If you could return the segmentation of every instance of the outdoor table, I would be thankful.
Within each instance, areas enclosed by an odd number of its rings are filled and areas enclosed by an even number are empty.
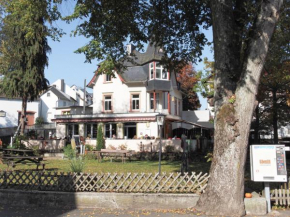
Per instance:
[[[125,163],[125,159],[129,153],[129,151],[127,150],[115,150],[105,149],[101,149],[101,151],[97,151],[97,157],[99,162],[104,156],[109,156],[111,157],[116,156],[114,157],[120,156],[122,160],[122,163]]]
[[[33,150],[25,149],[3,149],[3,154],[2,159],[5,161],[7,161],[7,165],[10,166],[10,164],[13,168],[16,164],[23,163],[33,163],[37,165],[37,169],[43,159],[43,157],[34,155],[34,151]],[[42,164],[43,168],[44,170],[44,164]]]

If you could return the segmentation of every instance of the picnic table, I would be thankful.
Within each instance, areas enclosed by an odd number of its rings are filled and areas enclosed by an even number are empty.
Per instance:
[[[43,159],[43,156],[39,156],[35,155],[33,150],[25,149],[3,149],[3,151],[2,160],[9,166],[15,167],[17,163],[18,164],[21,163],[23,164],[32,163],[37,165],[37,171],[40,164],[43,168],[44,170],[45,165],[46,164],[42,163]]]
[[[101,151],[92,151],[89,153],[93,153],[97,155],[97,158],[99,162],[104,158],[102,157],[108,156],[106,157],[121,157],[122,163],[125,163],[126,158],[129,157],[129,160],[131,155],[130,151],[126,150],[117,150],[105,149],[101,149]],[[112,162],[112,158],[111,159]]]

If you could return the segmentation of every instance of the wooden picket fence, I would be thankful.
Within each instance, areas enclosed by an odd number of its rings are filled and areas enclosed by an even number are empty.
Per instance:
[[[290,181],[287,182],[289,183],[284,183],[280,184],[279,188],[272,189],[271,191],[270,198],[271,196],[271,201],[274,201],[276,205],[286,206],[290,206],[290,192],[289,188],[290,184]]]
[[[75,192],[116,192],[139,193],[202,193],[206,186],[209,178],[209,174],[184,173],[183,175],[180,173],[162,173],[160,176],[158,173],[154,174],[150,173],[129,173],[125,174],[111,173],[65,173],[59,172],[25,171],[6,171],[0,173],[0,189],[10,189],[29,190],[50,191]]]

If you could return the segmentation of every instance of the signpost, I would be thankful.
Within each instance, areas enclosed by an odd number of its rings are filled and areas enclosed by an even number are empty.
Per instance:
[[[161,155],[162,151],[161,136],[161,129],[164,124],[165,119],[165,115],[161,114],[157,114],[159,115],[156,115],[157,124],[159,127],[159,140],[160,138],[159,144],[160,142],[159,147],[159,175],[161,175]]]
[[[251,172],[251,180],[255,182],[264,182],[265,186],[265,195],[267,203],[268,212],[272,211],[271,210],[270,191],[270,182],[287,182],[287,170],[286,166],[285,145],[252,145],[250,148]]]

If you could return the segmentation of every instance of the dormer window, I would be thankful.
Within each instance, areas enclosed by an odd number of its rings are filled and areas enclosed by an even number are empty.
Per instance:
[[[151,80],[155,79],[162,80],[168,80],[169,76],[169,72],[158,62],[152,62],[154,63],[150,63],[149,67],[150,79]]]
[[[111,82],[112,78],[110,74],[106,74],[105,77],[105,81],[107,82]]]

